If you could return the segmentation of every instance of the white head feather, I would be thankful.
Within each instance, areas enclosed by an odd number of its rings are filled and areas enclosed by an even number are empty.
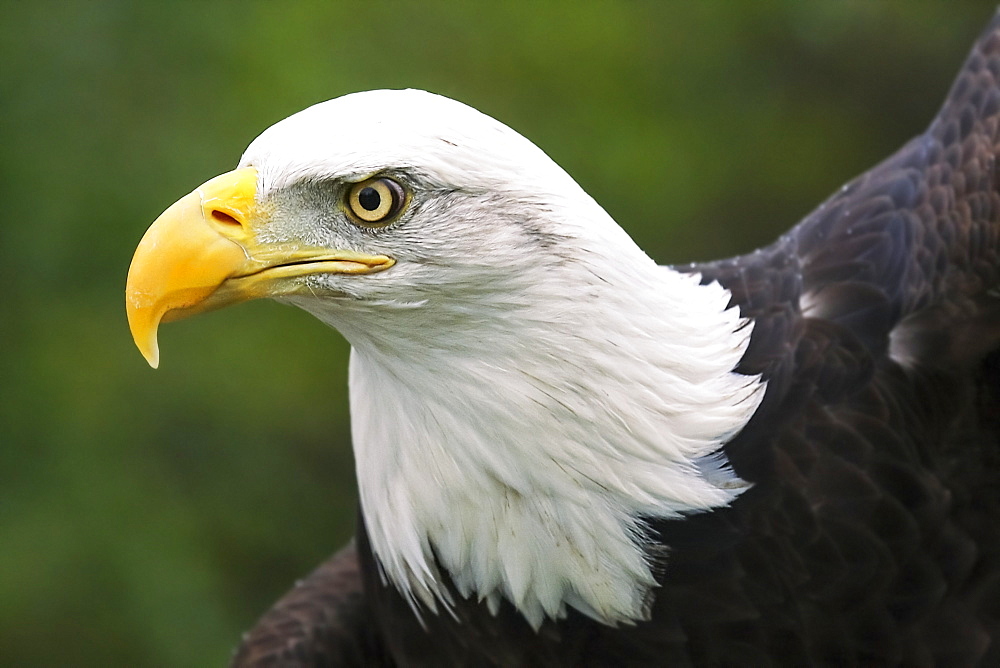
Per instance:
[[[259,198],[274,209],[269,234],[315,244],[391,255],[398,263],[388,271],[357,277],[313,276],[316,296],[288,299],[341,331],[353,346],[350,381],[353,436],[365,526],[385,576],[417,606],[451,602],[439,571],[446,571],[461,594],[487,600],[494,609],[502,597],[511,601],[533,625],[564,615],[567,604],[610,625],[643,619],[654,585],[641,518],[673,517],[726,505],[747,486],[717,459],[719,449],[748,422],[764,393],[760,379],[734,373],[751,334],[722,287],[656,265],[574,181],[536,146],[499,122],[453,100],[419,91],[375,91],[350,95],[313,106],[267,129],[246,151],[240,166],[254,165],[260,173]],[[413,191],[412,203],[397,223],[378,231],[358,229],[305,193],[316,183],[358,181],[380,173],[395,175]]]

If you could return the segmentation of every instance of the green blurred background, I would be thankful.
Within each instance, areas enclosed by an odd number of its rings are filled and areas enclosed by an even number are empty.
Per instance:
[[[162,369],[151,372],[131,343],[123,311],[123,283],[132,252],[143,231],[161,210],[201,182],[234,166],[246,144],[265,127],[309,104],[360,89],[416,86],[456,97],[506,122],[550,152],[660,262],[726,257],[762,245],[800,218],[842,183],[886,155],[929,122],[972,41],[992,14],[992,2],[695,3],[579,2],[492,3],[178,2],[16,2],[0,1],[0,542],[0,665],[223,665],[242,631],[291,584],[347,540],[352,531],[355,497],[345,388],[347,344],[304,313],[271,303],[249,304],[161,329]]]

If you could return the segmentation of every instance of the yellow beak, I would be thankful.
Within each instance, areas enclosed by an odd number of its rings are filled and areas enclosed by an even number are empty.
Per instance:
[[[292,243],[264,244],[258,242],[256,234],[260,219],[257,213],[256,193],[257,173],[254,168],[242,168],[212,179],[178,201],[157,218],[144,235],[135,252],[128,274],[126,289],[126,307],[131,333],[139,350],[154,369],[158,366],[157,328],[160,322],[174,320],[251,299],[292,294],[304,289],[302,282],[287,279],[318,273],[362,274],[385,269],[395,264],[388,256],[362,254],[351,251],[304,247]]]

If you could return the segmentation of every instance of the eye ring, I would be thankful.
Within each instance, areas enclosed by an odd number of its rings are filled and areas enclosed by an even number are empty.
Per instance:
[[[366,225],[383,225],[389,223],[402,211],[407,200],[407,194],[403,187],[393,179],[382,177],[377,177],[354,184],[349,188],[347,195],[347,208],[352,216],[359,222]]]

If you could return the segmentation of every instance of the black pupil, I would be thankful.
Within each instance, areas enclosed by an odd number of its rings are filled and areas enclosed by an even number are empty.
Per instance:
[[[358,195],[358,201],[363,208],[368,211],[373,211],[379,208],[381,201],[381,197],[378,191],[374,188],[369,186],[362,189]]]

